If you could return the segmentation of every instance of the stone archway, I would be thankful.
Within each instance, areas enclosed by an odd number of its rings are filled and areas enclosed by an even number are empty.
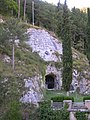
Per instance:
[[[45,76],[45,85],[47,89],[54,89],[55,87],[55,75],[53,74],[49,74]]]

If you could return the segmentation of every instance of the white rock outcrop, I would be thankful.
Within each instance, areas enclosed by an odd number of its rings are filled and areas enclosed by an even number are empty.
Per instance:
[[[42,82],[41,84],[42,79],[43,78],[39,76],[38,78],[38,76],[34,76],[34,77],[26,79],[24,79],[25,85],[26,90],[24,91],[22,96],[20,100],[21,102],[26,103],[31,103],[37,105],[38,105],[38,101],[39,103],[43,97],[42,90],[41,92],[41,88],[42,84],[41,86]]]
[[[28,43],[31,47],[32,48],[32,52],[37,52],[40,56],[42,58],[46,61],[58,61],[58,58],[61,62],[61,60],[60,56],[59,59],[56,54],[58,51],[58,55],[59,53],[61,56],[62,52],[62,43],[59,41],[54,37],[50,35],[47,31],[39,29],[30,28],[29,30],[28,28],[28,34],[29,32],[30,36]]]
[[[48,31],[40,29],[31,28],[27,30],[30,36],[28,41],[27,44],[29,44],[32,49],[32,52],[37,52],[43,60],[48,62],[50,63],[51,61],[56,62],[62,62],[61,58],[62,56],[62,43],[57,39],[51,35]],[[34,78],[25,79],[25,87],[28,90],[24,91],[23,96],[21,99],[22,102],[24,102],[36,104],[41,100],[43,96],[41,92],[40,93],[41,88],[47,87],[45,85],[45,81],[43,82],[41,77],[41,79],[38,77],[32,77]],[[85,77],[84,77],[87,73],[88,75],[88,70],[87,72],[82,70],[83,72],[84,76],[83,77],[81,73],[83,73],[79,71],[78,71],[77,68],[73,69],[73,78],[71,86],[71,91],[73,91],[75,92],[79,87],[80,93],[90,93],[89,85],[90,83],[89,83],[87,88],[88,79],[87,81]],[[62,68],[58,69],[53,66],[50,64],[49,63],[46,69],[46,76],[49,75],[53,74],[55,79],[55,88],[53,89],[61,89],[62,85]],[[76,60],[82,59],[80,57],[80,53],[78,52],[74,52],[73,57]]]

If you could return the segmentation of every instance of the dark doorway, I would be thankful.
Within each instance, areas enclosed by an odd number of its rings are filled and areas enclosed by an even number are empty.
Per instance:
[[[48,75],[46,75],[45,78],[45,83],[48,89],[53,89],[54,87],[55,82],[54,84],[55,81],[53,80],[55,79],[54,75],[50,74]]]

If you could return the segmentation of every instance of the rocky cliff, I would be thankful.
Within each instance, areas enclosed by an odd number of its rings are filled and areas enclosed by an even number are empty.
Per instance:
[[[8,55],[3,54],[0,54],[0,73],[1,77],[0,84],[3,88],[1,89],[7,88],[7,90],[3,92],[5,92],[5,97],[10,96],[10,89],[12,86],[11,82],[13,78],[18,82],[13,81],[13,85],[14,84],[18,83],[16,88],[19,93],[20,97],[20,101],[21,101],[25,103],[32,103],[37,105],[37,104],[43,97],[43,91],[46,87],[46,89],[51,89],[55,90],[63,88],[62,87],[62,55],[62,43],[53,33],[43,29],[39,28],[38,29],[34,28],[30,28],[29,30],[28,28],[29,38],[29,39],[27,43],[25,44],[16,44],[15,57],[15,68],[14,75],[11,68],[11,51],[10,47],[7,51]],[[90,70],[87,58],[86,57],[86,56],[80,53],[74,49],[72,47],[73,55],[73,78],[70,90],[71,92],[75,92],[77,89],[79,93],[86,94],[90,94]]]
[[[47,31],[42,29],[37,29],[32,28],[28,29],[28,31],[29,35],[30,33],[30,37],[28,43],[32,48],[32,52],[34,52],[34,51],[38,53],[43,60],[48,62],[47,68],[46,71],[46,76],[49,75],[51,75],[51,72],[54,76],[55,74],[54,81],[55,79],[54,84],[55,84],[53,88],[54,89],[61,89],[62,83],[62,76],[61,78],[62,70],[62,44],[60,40],[53,34]],[[78,89],[80,93],[85,94],[89,94],[90,92],[89,86],[90,78],[89,66],[88,61],[85,55],[84,55],[80,53],[74,49],[72,47],[73,55],[73,80],[71,86],[71,91],[76,91]],[[47,87],[47,84],[46,85]]]

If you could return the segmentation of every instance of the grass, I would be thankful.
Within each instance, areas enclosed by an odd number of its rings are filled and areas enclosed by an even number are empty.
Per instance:
[[[66,95],[66,92],[65,91],[57,90],[46,90],[46,93],[44,95],[44,99],[46,100],[50,100],[52,96],[53,97],[62,95]],[[83,95],[81,95],[75,92],[76,93],[71,93],[70,96],[74,97],[74,101],[77,102],[82,102],[83,100]]]

